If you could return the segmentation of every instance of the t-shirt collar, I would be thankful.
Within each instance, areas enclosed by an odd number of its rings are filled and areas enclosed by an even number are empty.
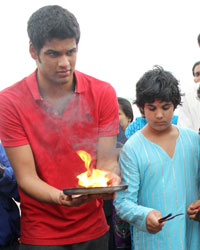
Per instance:
[[[34,99],[37,100],[42,100],[42,98],[40,94],[37,82],[37,68],[32,74],[28,76],[26,80],[27,82],[28,87],[30,90]],[[81,73],[79,71],[75,70],[74,74],[76,79],[75,93],[77,93],[77,94],[85,91],[84,80],[80,77]]]

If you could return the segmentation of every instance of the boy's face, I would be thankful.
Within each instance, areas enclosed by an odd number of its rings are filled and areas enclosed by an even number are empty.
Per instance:
[[[156,100],[152,103],[145,103],[144,108],[144,113],[147,120],[148,121],[148,125],[153,129],[157,131],[163,131],[168,128],[171,124],[171,122],[173,115],[174,110],[174,106],[172,102],[163,102],[159,100]]]
[[[36,61],[38,69],[38,75],[40,80],[45,82],[51,85],[61,85],[66,84],[71,85],[73,81],[73,73],[75,69],[76,60],[77,54],[77,47],[76,42],[74,38],[68,39],[53,39],[50,41],[46,41],[46,42],[40,51],[39,56],[37,53],[33,46],[34,45],[30,45],[30,51],[32,56]]]

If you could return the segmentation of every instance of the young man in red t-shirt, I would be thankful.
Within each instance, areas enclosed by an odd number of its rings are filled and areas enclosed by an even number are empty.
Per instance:
[[[33,13],[28,22],[28,33],[30,40],[30,53],[37,65],[36,71],[21,81],[4,90],[0,94],[0,136],[9,159],[14,169],[20,190],[21,202],[21,242],[20,249],[38,250],[81,249],[93,250],[98,249],[106,250],[108,237],[107,233],[108,229],[102,207],[102,199],[112,199],[112,194],[86,195],[74,198],[63,194],[62,189],[78,187],[76,176],[86,171],[84,163],[77,154],[77,150],[84,150],[92,156],[92,164],[94,168],[107,170],[111,178],[111,185],[118,185],[120,181],[117,157],[114,151],[116,134],[118,133],[118,106],[115,92],[111,85],[84,74],[75,70],[76,58],[80,34],[79,25],[73,14],[59,6],[45,6]]]

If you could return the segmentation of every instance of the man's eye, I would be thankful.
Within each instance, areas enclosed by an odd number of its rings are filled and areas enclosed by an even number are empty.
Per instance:
[[[78,49],[74,48],[70,50],[65,53],[70,56],[71,55],[77,51],[77,50]]]
[[[50,56],[55,57],[59,55],[59,53],[55,51],[48,51],[46,54]]]
[[[73,51],[67,51],[66,55],[67,54],[68,55],[72,55]]]

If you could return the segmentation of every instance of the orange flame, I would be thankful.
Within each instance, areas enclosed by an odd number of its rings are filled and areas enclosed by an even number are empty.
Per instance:
[[[82,160],[84,161],[87,171],[77,176],[78,180],[79,179],[78,183],[80,186],[87,187],[106,187],[109,180],[108,176],[107,178],[106,176],[107,172],[102,170],[96,169],[90,169],[91,157],[87,152],[81,150],[77,152],[77,153]]]

